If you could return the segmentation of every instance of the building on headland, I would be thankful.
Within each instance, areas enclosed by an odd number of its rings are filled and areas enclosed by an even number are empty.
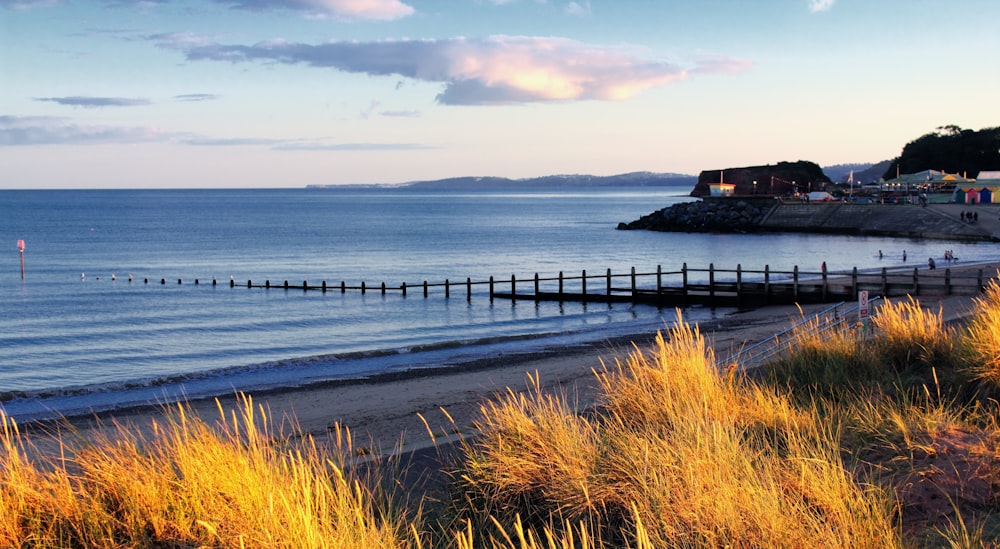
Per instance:
[[[724,171],[720,169],[719,176],[719,182],[715,182],[709,183],[710,197],[730,197],[734,195],[735,191],[735,183],[726,183],[724,179]]]

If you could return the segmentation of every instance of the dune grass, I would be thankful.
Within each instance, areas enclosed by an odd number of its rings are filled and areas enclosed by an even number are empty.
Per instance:
[[[238,409],[228,414],[220,409],[220,419],[212,425],[190,415],[183,405],[164,413],[164,423],[154,423],[148,437],[132,426],[113,427],[104,439],[65,448],[59,457],[28,458],[34,453],[9,417],[2,416],[3,431],[0,490],[0,547],[333,547],[382,548],[414,546],[410,532],[417,530],[419,522],[406,523],[404,514],[379,506],[379,496],[359,479],[352,479],[343,471],[344,458],[350,454],[349,433],[342,433],[342,446],[331,452],[320,448],[310,436],[297,436],[293,439],[268,431],[273,425],[263,408],[255,408],[249,396]]]
[[[731,546],[892,547],[900,544],[891,520],[891,499],[876,487],[856,484],[842,466],[836,433],[810,414],[797,410],[775,390],[718,374],[713,354],[698,330],[680,320],[648,353],[637,349],[626,359],[598,373],[605,397],[593,419],[582,418],[562,400],[539,394],[536,381],[526,395],[511,393],[483,406],[482,436],[471,445],[465,477],[468,502],[502,502],[487,512],[503,523],[530,516],[528,524],[540,531],[556,529],[567,521],[582,521],[601,542],[617,546],[642,536],[655,546],[704,547]],[[478,507],[466,511],[477,515]]]
[[[964,347],[964,351],[970,370],[977,378],[981,379],[994,386],[1000,386],[1000,288],[995,279],[984,289],[983,294],[975,299],[976,305],[974,312],[968,323]]]
[[[481,404],[477,436],[463,442],[444,501],[414,500],[396,488],[401,472],[357,463],[349,431],[338,427],[330,444],[321,444],[291,424],[285,431],[249,397],[211,422],[194,416],[185,405],[169,408],[152,426],[110,425],[101,440],[82,440],[69,431],[41,450],[0,412],[0,547],[336,547],[562,549],[687,547],[996,547],[1000,531],[1000,390],[1000,292],[994,282],[976,302],[975,315],[963,326],[945,326],[940,313],[909,299],[883,305],[869,327],[846,323],[825,331],[804,322],[793,346],[754,372],[742,372],[718,361],[704,335],[680,318],[648,348],[635,347],[595,373],[602,393],[594,409],[583,410],[570,394],[544,392],[538,375],[529,375],[525,390],[512,388]]]

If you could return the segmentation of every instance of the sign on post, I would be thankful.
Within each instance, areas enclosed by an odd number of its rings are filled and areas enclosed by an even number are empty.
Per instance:
[[[868,291],[859,291],[858,294],[859,316],[859,322],[865,323],[869,320],[870,314],[869,306]]]
[[[24,281],[24,253],[25,245],[23,239],[19,239],[17,244],[18,246],[20,256],[21,278]]]

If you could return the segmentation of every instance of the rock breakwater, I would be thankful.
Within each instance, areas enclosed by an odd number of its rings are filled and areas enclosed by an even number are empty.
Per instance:
[[[676,204],[659,210],[628,223],[622,222],[617,226],[617,230],[648,230],[666,232],[712,232],[725,233],[756,232],[761,229],[760,224],[770,208],[749,201],[728,199],[730,200],[703,200]]]

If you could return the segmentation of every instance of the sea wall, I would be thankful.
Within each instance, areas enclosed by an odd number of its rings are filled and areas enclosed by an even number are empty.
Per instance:
[[[646,230],[670,232],[798,232],[963,240],[996,241],[1000,238],[1000,231],[996,225],[996,209],[986,205],[982,223],[971,224],[961,221],[960,217],[946,208],[959,205],[933,205],[928,206],[889,204],[859,204],[839,202],[816,202],[782,201],[771,199],[713,198],[674,205],[654,212],[631,222],[618,224],[619,230]]]
[[[677,204],[661,209],[629,223],[620,223],[617,228],[621,230],[647,230],[667,232],[717,232],[721,233],[742,232],[756,232],[762,230],[761,223],[775,201],[771,199],[764,200],[742,199],[706,199]]]

